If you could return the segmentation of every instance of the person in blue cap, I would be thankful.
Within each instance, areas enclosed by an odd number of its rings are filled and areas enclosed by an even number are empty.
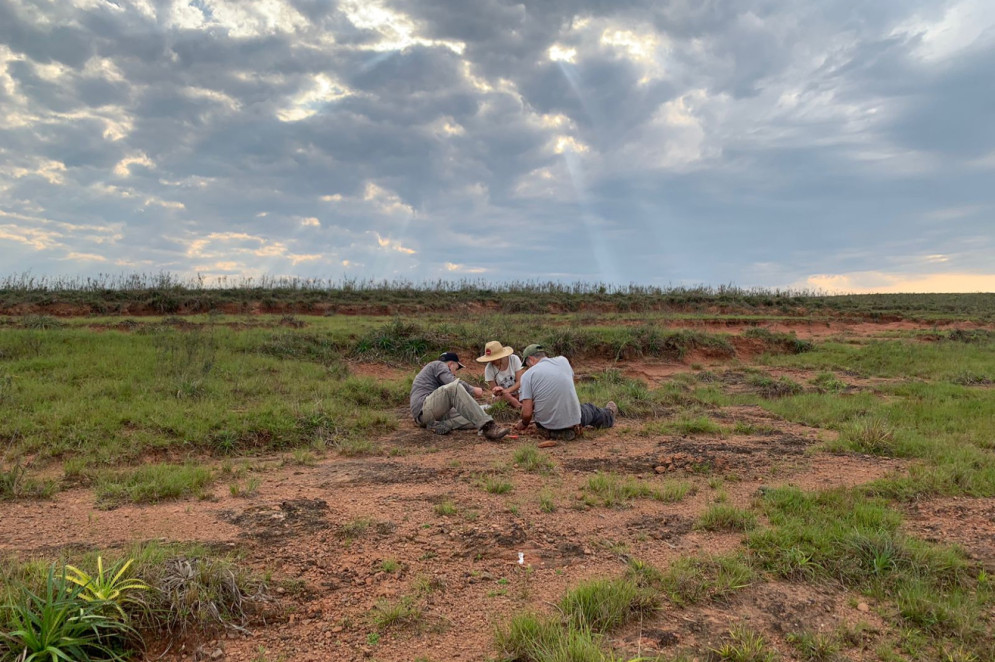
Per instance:
[[[438,434],[446,434],[456,429],[479,429],[488,440],[499,440],[508,434],[508,429],[497,425],[473,398],[483,397],[484,391],[459,379],[455,374],[465,367],[455,352],[445,352],[436,360],[425,365],[413,381],[410,394],[411,413],[416,423]]]

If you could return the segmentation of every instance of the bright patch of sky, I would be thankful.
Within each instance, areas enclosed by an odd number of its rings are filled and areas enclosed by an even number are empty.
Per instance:
[[[995,164],[995,88],[987,84],[995,65],[995,4],[981,0],[794,1],[563,3],[481,0],[472,7],[450,0],[177,0],[128,2],[7,0],[0,2],[0,262],[7,272],[71,276],[137,270],[210,277],[293,275],[309,278],[562,280],[816,288],[831,291],[967,291],[995,289],[995,196],[990,183]]]

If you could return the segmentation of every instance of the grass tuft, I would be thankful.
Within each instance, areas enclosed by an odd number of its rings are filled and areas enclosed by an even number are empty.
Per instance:
[[[699,517],[695,524],[695,528],[711,531],[745,532],[754,528],[757,523],[756,517],[753,513],[724,504],[713,504]]]
[[[530,473],[535,473],[548,474],[554,469],[554,465],[551,459],[534,444],[529,444],[521,445],[515,452],[513,456],[513,462],[519,467]]]

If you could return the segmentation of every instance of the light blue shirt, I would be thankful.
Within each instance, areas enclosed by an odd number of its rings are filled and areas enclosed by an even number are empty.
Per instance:
[[[544,428],[555,430],[569,428],[581,423],[581,411],[580,404],[573,381],[573,371],[568,359],[562,357],[544,358],[523,374],[519,396],[519,400],[533,400],[533,420]]]

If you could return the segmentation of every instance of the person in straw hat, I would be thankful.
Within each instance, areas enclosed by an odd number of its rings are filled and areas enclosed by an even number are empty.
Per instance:
[[[485,344],[484,354],[476,359],[477,362],[486,364],[484,375],[493,395],[503,400],[518,411],[522,406],[516,396],[520,388],[521,377],[524,371],[521,360],[515,355],[512,347],[503,345],[496,339]]]

